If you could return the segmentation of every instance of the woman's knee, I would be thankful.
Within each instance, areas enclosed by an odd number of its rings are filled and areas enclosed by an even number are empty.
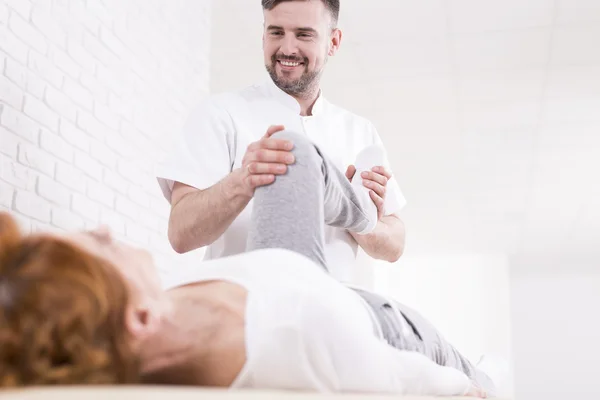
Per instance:
[[[320,154],[312,141],[303,134],[292,131],[285,130],[275,133],[272,137],[274,138],[288,140],[292,142],[294,146],[291,152],[294,154],[295,160],[295,164],[290,165],[290,168],[299,167],[318,168],[319,170],[322,163],[322,158]]]
[[[310,147],[314,147],[314,144],[304,134],[293,131],[288,130],[284,130],[276,133],[271,136],[273,138],[286,140],[291,141],[294,145],[293,151],[307,151]]]

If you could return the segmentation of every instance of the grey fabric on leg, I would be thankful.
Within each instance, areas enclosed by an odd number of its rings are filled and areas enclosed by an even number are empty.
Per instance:
[[[327,262],[324,249],[324,224],[359,232],[370,222],[361,208],[357,196],[351,184],[342,172],[304,135],[288,131],[281,131],[271,137],[290,140],[294,143],[293,153],[296,159],[295,163],[289,166],[286,174],[276,177],[275,182],[267,186],[258,187],[255,192],[251,223],[246,250],[269,248],[284,248],[303,254],[327,269]]]
[[[362,290],[354,289],[372,308],[381,327],[383,335],[382,339],[394,347],[403,350],[419,352],[438,364],[455,368],[463,372],[474,382],[486,391],[490,397],[495,396],[496,389],[492,380],[484,373],[478,369],[466,358],[462,355],[449,343],[442,337],[438,330],[419,313],[407,306],[380,295]]]

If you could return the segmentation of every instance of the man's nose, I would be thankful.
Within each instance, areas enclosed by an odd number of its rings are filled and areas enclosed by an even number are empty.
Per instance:
[[[287,56],[297,55],[298,53],[297,41],[294,35],[289,34],[284,37],[283,43],[281,45],[281,52]]]

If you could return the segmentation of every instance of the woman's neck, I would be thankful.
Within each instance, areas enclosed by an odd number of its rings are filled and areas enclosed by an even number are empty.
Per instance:
[[[173,303],[173,312],[166,317],[159,332],[142,344],[142,370],[143,380],[149,383],[162,384],[227,386],[232,376],[236,376],[239,371],[237,365],[245,363],[244,317],[245,293],[242,304],[238,301],[239,295],[234,288],[216,282],[188,286],[173,290],[169,293]],[[229,362],[224,363],[223,357]]]

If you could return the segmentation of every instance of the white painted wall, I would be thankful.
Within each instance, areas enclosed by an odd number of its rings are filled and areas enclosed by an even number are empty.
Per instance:
[[[35,0],[0,0],[0,209],[14,213],[26,231],[51,230],[73,230],[105,223],[123,240],[151,248],[163,270],[169,267],[175,255],[166,239],[168,205],[162,197],[152,172],[172,134],[178,132],[191,105],[209,92],[208,66],[210,26],[209,0]]]
[[[515,392],[517,399],[552,400],[581,398],[590,399],[600,398],[598,379],[600,375],[600,319],[597,314],[600,303],[600,272],[598,258],[570,257],[564,255],[551,257],[532,257],[516,259],[511,262],[512,330],[514,354]]]
[[[482,354],[508,355],[510,350],[509,336],[510,328],[508,322],[510,309],[509,304],[509,266],[507,258],[502,255],[450,254],[440,255],[408,256],[393,266],[381,266],[377,267],[375,288],[418,310],[442,331],[443,335],[467,356],[476,362]]]

